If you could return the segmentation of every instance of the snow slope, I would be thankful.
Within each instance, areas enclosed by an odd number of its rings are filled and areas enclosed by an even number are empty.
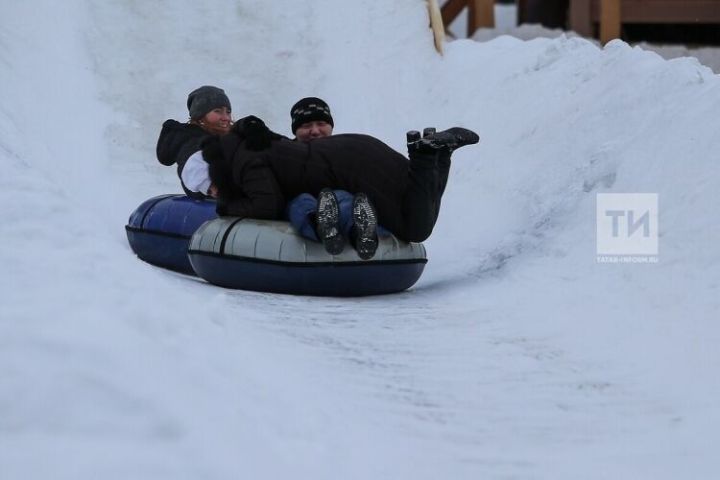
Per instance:
[[[0,362],[0,478],[173,478],[712,478],[720,466],[714,446],[720,438],[719,326],[720,226],[718,219],[720,78],[692,59],[668,60],[617,41],[602,49],[577,37],[520,41],[505,36],[483,43],[465,40],[449,43],[444,58],[434,52],[423,1],[263,2],[257,0],[189,2],[107,2],[34,0],[3,5],[0,20],[0,55],[3,95],[0,101],[1,233]],[[332,105],[338,132],[371,132],[402,152],[405,129],[462,125],[480,132],[481,145],[457,151],[439,225],[427,245],[430,262],[420,283],[406,294],[364,299],[307,298],[224,290],[146,265],[132,255],[122,230],[130,212],[147,197],[178,189],[175,171],[154,161],[155,139],[165,117],[184,119],[186,93],[200,84],[220,84],[230,95],[236,114],[256,113],[277,130],[289,134],[289,106],[303,95],[319,95]],[[595,195],[605,193],[656,192],[660,199],[660,254],[658,264],[597,264],[595,258]]]

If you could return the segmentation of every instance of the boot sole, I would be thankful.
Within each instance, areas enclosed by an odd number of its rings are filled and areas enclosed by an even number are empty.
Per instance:
[[[377,230],[377,216],[374,208],[365,194],[357,194],[353,200],[353,218],[356,231],[355,248],[359,257],[364,260],[372,259],[376,252],[378,247]]]
[[[336,196],[332,191],[327,189],[320,192],[318,199],[318,207],[316,215],[317,229],[317,233],[326,251],[332,255],[339,255],[344,249],[345,241],[340,231],[339,224],[339,208]]]

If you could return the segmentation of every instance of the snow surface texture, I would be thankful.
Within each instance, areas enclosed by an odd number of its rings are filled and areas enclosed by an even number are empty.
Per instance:
[[[720,78],[693,59],[668,60],[617,41],[603,49],[576,37],[522,41],[505,35],[485,43],[463,40],[447,44],[444,58],[434,52],[424,4],[417,0],[280,2],[259,1],[101,2],[39,0],[5,3],[0,21],[0,139],[2,227],[0,322],[0,479],[396,478],[585,478],[714,478],[720,467],[716,446],[720,438],[719,284]],[[282,133],[289,133],[289,107],[298,97],[317,94],[332,105],[337,131],[373,133],[402,152],[405,129],[462,125],[479,131],[482,144],[456,152],[439,224],[427,245],[430,261],[422,280],[406,294],[364,299],[306,298],[226,290],[149,266],[133,257],[123,230],[129,213],[147,197],[180,190],[175,171],[154,161],[155,139],[164,118],[184,119],[186,93],[200,84],[220,84],[230,94],[236,116],[257,114]],[[660,261],[656,264],[597,264],[595,258],[595,200],[602,193],[651,192],[660,195]]]

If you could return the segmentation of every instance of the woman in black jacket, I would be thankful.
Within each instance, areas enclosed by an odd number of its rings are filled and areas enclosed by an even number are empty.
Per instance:
[[[229,133],[232,126],[231,105],[228,97],[222,89],[212,86],[202,86],[188,94],[187,105],[190,118],[185,124],[172,119],[164,121],[155,152],[159,162],[167,166],[177,164],[177,171],[183,189],[189,197],[203,199],[206,195],[215,196],[214,186],[208,183],[206,173],[207,165],[199,154],[202,142],[212,136],[221,136]],[[184,170],[190,159],[188,171]]]
[[[339,189],[354,193],[364,192],[376,207],[379,222],[403,241],[421,242],[429,237],[438,217],[440,202],[449,171],[449,157],[453,150],[479,141],[478,136],[472,131],[458,127],[420,137],[419,132],[408,132],[409,160],[376,138],[359,134],[342,134],[316,139],[309,143],[295,142],[272,132],[257,117],[246,117],[235,124],[229,135],[209,139],[203,143],[203,156],[209,164],[210,179],[218,188],[218,214],[263,219],[281,219],[287,201],[304,192],[316,195],[324,188]]]

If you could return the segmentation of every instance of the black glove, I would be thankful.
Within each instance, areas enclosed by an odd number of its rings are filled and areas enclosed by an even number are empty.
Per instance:
[[[260,151],[269,148],[274,135],[260,118],[253,116],[248,116],[236,122],[235,127],[236,132],[240,134],[245,140],[245,144],[248,149],[254,151]]]

